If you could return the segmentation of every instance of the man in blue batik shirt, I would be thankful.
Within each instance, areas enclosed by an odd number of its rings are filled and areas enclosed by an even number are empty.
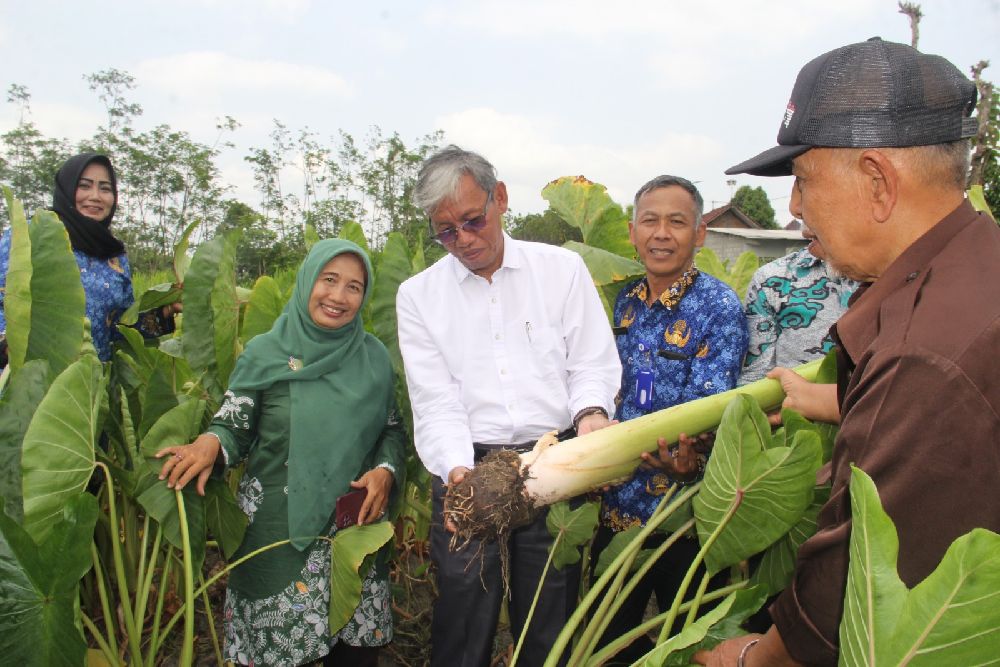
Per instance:
[[[748,342],[747,324],[740,299],[726,284],[694,267],[694,254],[704,241],[706,230],[702,220],[703,198],[691,182],[675,176],[659,176],[641,187],[635,196],[633,220],[629,224],[630,238],[646,270],[646,276],[623,289],[616,300],[614,315],[616,342],[624,371],[614,418],[622,421],[736,387]],[[631,479],[604,492],[600,524],[592,552],[594,564],[615,533],[646,522],[671,484],[689,484],[701,478],[705,458],[687,443],[669,450],[662,441],[660,457],[644,456],[645,462]],[[652,593],[656,592],[659,609],[667,610],[698,548],[696,539],[682,539],[668,549],[626,601],[601,640],[603,644],[639,624]],[[615,658],[630,664],[653,646],[643,637]],[[662,534],[647,541],[647,548],[663,542]]]

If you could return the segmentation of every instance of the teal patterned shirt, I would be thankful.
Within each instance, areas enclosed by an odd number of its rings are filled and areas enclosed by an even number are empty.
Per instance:
[[[811,254],[805,247],[763,266],[754,274],[747,292],[745,311],[749,329],[750,340],[744,368],[739,379],[739,385],[759,380],[774,366],[794,367],[825,355],[833,346],[828,330],[847,309],[848,301],[859,283],[832,272],[825,263]]]

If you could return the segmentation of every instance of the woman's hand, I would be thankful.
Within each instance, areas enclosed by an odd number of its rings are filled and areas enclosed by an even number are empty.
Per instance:
[[[837,386],[833,384],[823,384],[811,383],[793,371],[782,367],[776,367],[767,373],[767,377],[779,380],[786,395],[781,407],[796,411],[809,420],[840,424],[840,413],[837,398]],[[773,427],[781,424],[780,413],[768,417]]]
[[[221,451],[221,443],[214,434],[202,434],[191,444],[163,448],[155,454],[156,459],[166,457],[158,479],[167,479],[167,488],[183,489],[188,482],[197,477],[196,491],[200,495],[205,496],[205,486]]]
[[[394,478],[392,473],[386,467],[377,467],[367,472],[357,480],[350,483],[351,488],[366,488],[368,492],[359,512],[357,525],[366,525],[379,520],[385,513]]]

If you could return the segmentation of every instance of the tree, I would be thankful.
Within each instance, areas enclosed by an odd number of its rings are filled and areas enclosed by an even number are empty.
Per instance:
[[[977,136],[972,140],[973,150],[969,180],[969,185],[982,185],[987,201],[996,216],[1000,210],[1000,166],[998,166],[998,139],[1000,139],[1000,94],[995,89],[992,83],[982,78],[982,71],[989,65],[989,61],[981,61],[970,69],[979,93],[979,99],[977,107],[977,116],[979,120],[979,130]]]
[[[760,186],[753,188],[747,185],[742,185],[735,193],[729,204],[739,209],[749,217],[766,229],[778,229],[775,219],[775,212],[765,191]]]

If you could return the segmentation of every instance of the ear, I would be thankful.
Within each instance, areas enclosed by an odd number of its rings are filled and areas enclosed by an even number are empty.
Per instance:
[[[633,247],[637,246],[635,238],[635,228],[634,223],[631,219],[628,223],[628,228],[629,240]]]
[[[707,226],[704,222],[700,222],[697,226],[695,233],[695,248],[701,248],[704,244],[706,238],[707,232]]]
[[[508,196],[505,183],[501,181],[498,181],[494,190],[494,200],[497,206],[500,215],[503,215],[508,210]]]
[[[861,171],[866,199],[871,207],[873,219],[881,223],[887,222],[896,206],[899,194],[900,182],[900,175],[891,159],[884,153],[876,149],[863,150],[858,159],[858,166]]]

